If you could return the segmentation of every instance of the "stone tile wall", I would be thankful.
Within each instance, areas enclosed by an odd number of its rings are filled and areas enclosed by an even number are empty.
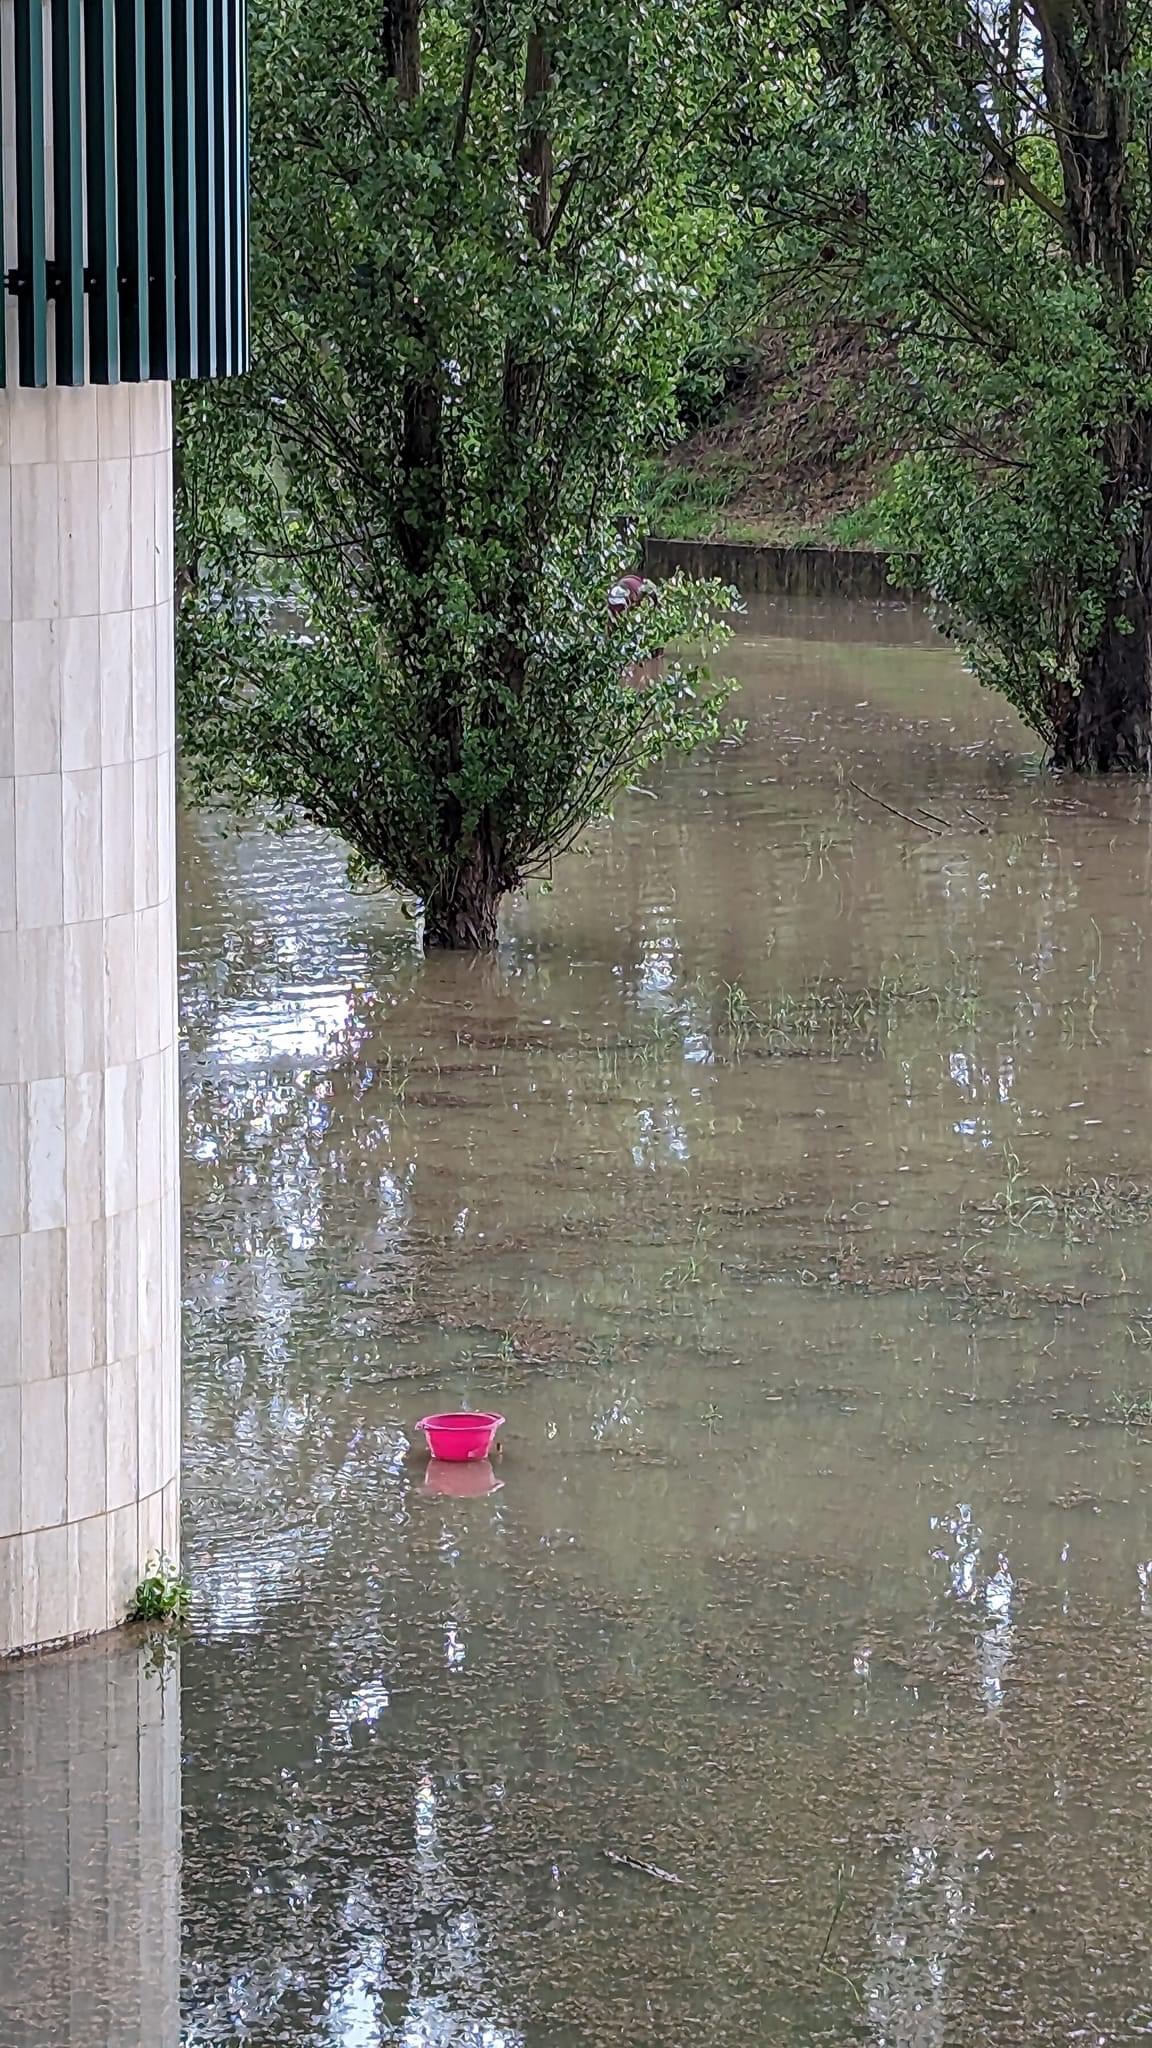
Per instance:
[[[164,384],[0,392],[0,1654],[91,1633],[121,1620],[149,1553],[178,1548],[179,1368],[178,1137],[174,891],[174,750],[170,389]]]

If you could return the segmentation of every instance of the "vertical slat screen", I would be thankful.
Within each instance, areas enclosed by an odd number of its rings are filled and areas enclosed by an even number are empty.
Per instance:
[[[115,383],[120,378],[119,261],[115,119],[115,47],[113,0],[84,0],[85,58],[85,144],[87,236],[87,282],[89,313],[89,376],[94,383]]]
[[[220,288],[218,294],[218,358],[220,374],[229,375],[232,370],[232,337],[235,319],[235,280],[230,259],[234,220],[234,196],[236,184],[235,142],[233,104],[237,86],[233,58],[232,18],[234,0],[219,0],[220,63],[218,67],[220,162],[218,213],[218,261],[220,268]]]
[[[80,0],[51,0],[53,196],[54,257],[51,274],[54,287],[55,319],[55,377],[57,384],[82,384],[85,374],[84,318],[84,181],[82,151],[82,36]]]
[[[0,220],[3,224],[3,134],[15,144],[14,233],[0,225],[0,278],[15,306],[16,364],[5,361],[4,324],[0,319],[0,386],[12,370],[21,385],[101,383],[236,373],[248,360],[247,67],[245,0],[0,0],[11,19],[11,57],[0,70]]]
[[[19,382],[25,386],[44,386],[48,382],[45,187],[44,27],[42,0],[14,0],[15,130],[17,187],[16,198],[17,236],[15,288],[18,308]]]
[[[213,224],[214,306],[215,325],[213,358],[217,375],[227,374],[228,284],[226,252],[228,235],[228,197],[230,188],[226,22],[227,0],[209,0],[210,28],[213,55],[211,116],[214,140]]]
[[[197,177],[199,197],[197,267],[199,286],[198,376],[210,378],[217,374],[217,129],[215,110],[218,59],[214,23],[217,0],[195,0],[197,40]]]
[[[174,202],[172,71],[172,0],[148,0],[152,11],[145,55],[147,142],[146,172],[147,194],[147,296],[150,376],[170,378],[174,375],[175,285],[173,265]]]
[[[148,231],[146,80],[144,0],[115,0],[116,52],[116,149],[120,267],[121,377],[127,381],[143,381],[149,377],[149,343],[147,279]]]
[[[240,273],[237,280],[240,293],[240,325],[238,329],[238,356],[236,372],[246,371],[252,350],[252,323],[250,319],[250,266],[252,258],[248,244],[248,227],[250,220],[248,209],[248,187],[251,183],[248,168],[248,7],[245,0],[241,0],[237,10],[240,17],[240,103],[236,112],[236,124],[240,130],[240,204],[236,209],[240,231]]]
[[[174,232],[173,272],[175,292],[174,321],[175,340],[174,373],[179,378],[195,377],[198,369],[198,270],[197,266],[199,185],[196,156],[197,141],[195,0],[173,0],[172,43],[173,61],[172,84],[174,186],[173,228]]]
[[[228,267],[231,280],[232,320],[229,347],[229,374],[237,374],[244,359],[243,336],[244,320],[243,259],[244,196],[247,187],[245,160],[246,103],[243,90],[244,57],[243,0],[229,0],[229,70],[231,81],[230,110],[232,134],[232,187],[229,223]]]

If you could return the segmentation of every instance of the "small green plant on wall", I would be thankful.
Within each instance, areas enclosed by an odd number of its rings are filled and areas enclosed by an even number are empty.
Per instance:
[[[187,1579],[178,1566],[160,1552],[147,1560],[144,1576],[138,1585],[127,1617],[129,1621],[160,1625],[180,1625],[187,1619],[190,1600],[190,1587]]]

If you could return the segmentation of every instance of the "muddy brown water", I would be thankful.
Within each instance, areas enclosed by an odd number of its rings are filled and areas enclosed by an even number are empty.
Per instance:
[[[752,615],[733,654],[744,735],[660,773],[512,913],[497,962],[421,961],[399,907],[349,893],[336,849],[317,834],[221,836],[203,819],[185,827],[182,902],[186,1033],[186,1545],[197,1609],[182,1657],[184,2041],[364,2048],[671,2048],[833,2043],[913,2048],[1128,2042],[1152,2033],[1152,1749],[1152,1154],[1149,1143],[1152,808],[1143,789],[1044,779],[1012,714],[979,692],[915,614],[777,606]],[[420,1414],[463,1402],[508,1416],[488,1493],[442,1492],[411,1453]]]

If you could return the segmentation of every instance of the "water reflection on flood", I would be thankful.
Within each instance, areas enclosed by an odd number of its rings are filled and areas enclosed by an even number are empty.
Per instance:
[[[980,695],[914,615],[776,610],[752,617],[738,653],[746,734],[635,792],[512,916],[499,962],[420,961],[397,907],[349,895],[334,848],[313,834],[222,841],[203,820],[185,829],[183,925],[187,1043],[188,1547],[200,1608],[184,1657],[186,2041],[451,2048],[857,2042],[880,2048],[1130,2041],[1152,2029],[1147,1957],[1150,1688],[1152,1277],[1147,1222],[1149,803],[1142,789],[1045,781],[1012,717]],[[420,1413],[463,1403],[508,1413],[503,1458],[482,1491],[430,1485],[411,1443]]]

